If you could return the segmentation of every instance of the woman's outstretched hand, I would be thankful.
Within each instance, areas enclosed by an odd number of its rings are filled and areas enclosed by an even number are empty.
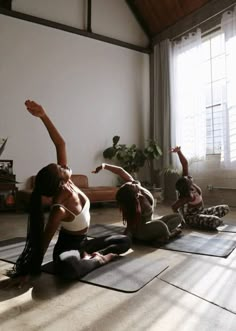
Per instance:
[[[26,100],[25,103],[25,105],[27,109],[32,115],[40,118],[44,116],[45,114],[45,112],[42,106],[31,100]]]
[[[98,173],[101,169],[102,171],[102,165],[97,167],[96,168],[96,169],[90,172],[95,174]]]
[[[181,148],[180,146],[176,146],[176,147],[170,149],[170,152],[176,153],[180,152]]]

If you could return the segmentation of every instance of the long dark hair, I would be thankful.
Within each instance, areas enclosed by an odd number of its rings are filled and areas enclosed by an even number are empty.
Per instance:
[[[190,197],[190,187],[191,189],[190,181],[187,177],[183,176],[184,177],[179,178],[176,183],[175,185],[176,189],[176,192],[177,190],[179,194],[179,198]]]
[[[6,274],[11,277],[15,277],[28,274],[33,275],[39,274],[43,258],[43,243],[44,221],[44,212],[42,204],[42,195],[49,197],[53,197],[56,193],[60,185],[61,180],[60,179],[56,164],[49,164],[49,165],[41,169],[36,176],[34,189],[31,195],[30,202],[30,206],[28,219],[27,232],[26,243],[23,251],[17,260],[15,265],[12,270],[11,270]]]
[[[129,182],[121,186],[121,188],[117,191],[116,195],[116,199],[122,212],[123,221],[128,227],[132,227],[135,228],[140,220],[141,216],[141,212],[142,212],[139,198],[140,190],[140,189],[137,184]]]

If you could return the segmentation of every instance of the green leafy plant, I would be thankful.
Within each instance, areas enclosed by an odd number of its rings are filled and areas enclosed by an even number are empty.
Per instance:
[[[150,162],[154,160],[158,160],[162,155],[162,151],[156,140],[150,140],[152,139],[148,140],[148,146],[145,147],[144,152],[146,159],[150,167]]]
[[[150,164],[151,161],[155,159],[159,159],[162,154],[161,149],[158,144],[155,140],[148,140],[148,145],[143,149],[138,148],[135,144],[128,146],[125,144],[119,144],[120,138],[119,136],[114,136],[112,140],[113,141],[113,145],[104,150],[103,154],[103,158],[113,160],[121,166],[127,171],[132,174],[137,173],[145,164],[147,161]]]

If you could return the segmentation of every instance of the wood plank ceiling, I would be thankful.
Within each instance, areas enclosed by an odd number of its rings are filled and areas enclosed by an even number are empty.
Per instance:
[[[163,31],[183,18],[197,10],[206,4],[213,0],[125,0],[148,36],[152,39],[161,32]]]

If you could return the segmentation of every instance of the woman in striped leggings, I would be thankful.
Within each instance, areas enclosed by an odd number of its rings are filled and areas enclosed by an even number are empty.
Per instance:
[[[229,206],[224,204],[207,208],[204,207],[201,188],[194,183],[192,178],[189,174],[188,169],[188,162],[184,155],[183,155],[179,146],[175,146],[177,147],[172,148],[170,152],[177,153],[182,166],[182,170],[183,172],[182,177],[177,180],[176,185],[176,190],[178,193],[178,198],[172,206],[173,211],[177,212],[181,211],[184,218],[185,223],[190,226],[199,228],[215,230],[219,226],[223,224],[223,220],[221,218],[226,215],[229,211]]]

